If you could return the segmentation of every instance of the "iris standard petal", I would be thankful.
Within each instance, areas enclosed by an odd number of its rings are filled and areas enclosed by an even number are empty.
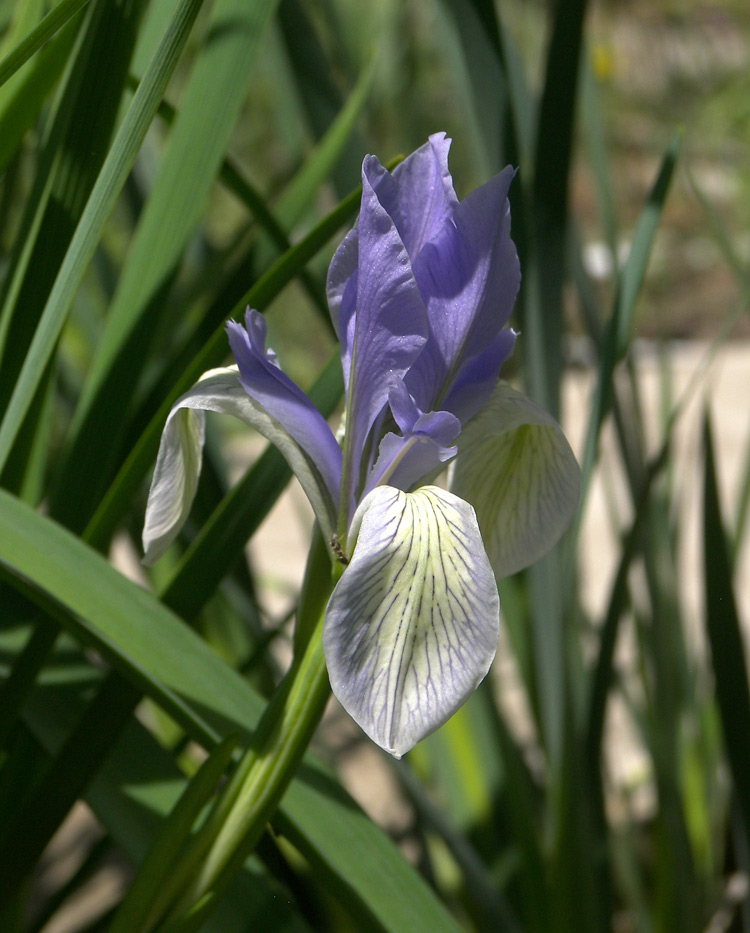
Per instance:
[[[377,458],[367,477],[364,492],[368,492],[377,485],[389,485],[405,490],[438,474],[446,462],[456,454],[457,448],[454,443],[461,430],[461,424],[457,417],[448,411],[423,413],[415,404],[402,380],[398,380],[391,388],[389,395],[389,405],[394,419],[403,434],[387,433],[380,442]]]
[[[351,561],[333,593],[326,611],[324,645],[332,689],[346,710],[375,742],[397,758],[446,721],[462,704],[488,672],[496,650],[499,631],[499,598],[493,573],[483,547],[474,511],[469,504],[441,489],[427,486],[409,494],[384,485],[373,490],[360,505],[351,528],[351,540],[358,534]]]
[[[442,402],[443,407],[455,414],[462,423],[466,423],[483,408],[490,398],[498,382],[498,375],[503,365],[512,355],[518,335],[512,328],[506,327],[485,350],[464,363]]]
[[[340,324],[341,309],[347,289],[351,289],[351,294],[347,301],[347,307],[356,301],[356,276],[359,252],[359,241],[357,224],[348,232],[336,250],[329,266],[326,283],[327,300],[333,325],[337,335],[341,339]]]
[[[407,386],[423,409],[443,407],[441,397],[457,377],[463,365],[491,345],[508,321],[520,283],[520,268],[515,247],[510,237],[510,212],[507,197],[514,170],[507,168],[458,204],[452,218],[430,242],[426,244],[414,262],[414,273],[426,306],[430,327],[429,341],[409,374]]]
[[[369,429],[387,401],[390,386],[408,370],[425,344],[427,332],[426,312],[413,275],[410,260],[393,221],[380,202],[369,180],[367,163],[365,159],[362,202],[358,225],[358,268],[344,292],[339,311],[339,324],[345,385],[347,389],[346,429],[347,435],[345,443],[351,451],[350,473],[354,478],[358,475],[359,461]]]
[[[425,244],[436,236],[448,219],[452,217],[459,203],[453,187],[452,179],[448,166],[448,156],[451,140],[442,132],[431,135],[428,142],[413,153],[393,171],[393,178],[398,182],[400,218],[399,228],[404,243],[410,256],[414,259]]]
[[[425,243],[435,236],[454,211],[458,203],[448,165],[448,154],[451,142],[444,133],[432,134],[427,143],[410,155],[396,168],[391,176],[375,157],[370,156],[366,163],[369,181],[381,204],[393,221],[409,255],[413,259]],[[338,334],[340,311],[345,291],[358,266],[358,223],[346,235],[334,254],[328,271],[326,288],[329,308],[334,326]]]
[[[266,413],[281,424],[286,431],[307,454],[323,478],[332,498],[337,501],[339,493],[342,454],[341,449],[326,421],[304,392],[280,369],[272,352],[266,349],[267,324],[264,317],[256,311],[248,309],[246,316],[246,329],[231,320],[227,326],[229,342],[239,368],[239,380],[244,389]]]
[[[574,455],[559,425],[549,413],[505,383],[500,383],[486,407],[465,426],[458,443],[459,451],[453,470],[451,490],[474,505],[490,561],[498,578],[510,575],[533,563],[555,544],[569,523],[577,507],[580,487],[580,471]]]
[[[241,384],[237,366],[209,371],[173,405],[163,432],[148,501],[143,534],[144,562],[151,565],[167,550],[187,518],[199,479],[204,432],[204,410],[233,415],[256,429],[277,447],[297,476],[311,503],[324,534],[331,535],[335,527],[336,505],[318,465],[292,435],[257,401],[249,396]]]
[[[447,462],[457,454],[458,446],[441,444],[426,431],[406,436],[389,433],[381,439],[376,460],[368,475],[364,492],[366,493],[378,485],[391,485],[403,490],[407,490],[418,484],[431,481],[444,470]],[[460,426],[454,416],[446,412],[434,413],[454,420],[458,426],[456,433],[460,430]]]

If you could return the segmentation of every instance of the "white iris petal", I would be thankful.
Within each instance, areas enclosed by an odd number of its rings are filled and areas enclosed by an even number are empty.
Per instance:
[[[385,485],[375,488],[360,505],[351,527],[350,540],[356,539],[353,556],[328,605],[323,635],[332,689],[346,710],[374,741],[398,758],[450,717],[484,678],[494,658],[499,634],[499,598],[494,576],[483,546],[474,510],[468,503],[443,490],[428,486],[409,494]]]
[[[248,395],[240,383],[237,365],[206,372],[195,385],[176,402],[171,411],[163,432],[148,501],[143,534],[144,563],[153,564],[169,547],[187,518],[195,493],[200,473],[204,432],[204,411],[212,411],[235,416],[257,430],[278,448],[299,480],[311,503],[324,534],[330,536],[335,526],[336,507],[318,469],[300,446],[277,420]]]
[[[558,423],[548,412],[501,381],[488,403],[465,427],[458,441],[459,452],[451,479],[451,489],[472,503],[476,511],[488,555],[498,579],[510,575],[533,563],[556,543],[569,523],[577,507],[580,487],[580,470],[570,447]]]

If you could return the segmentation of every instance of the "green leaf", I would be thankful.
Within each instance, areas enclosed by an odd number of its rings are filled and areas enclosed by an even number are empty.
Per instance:
[[[66,25],[48,44],[43,51],[9,82],[0,87],[0,169],[4,169],[10,159],[16,151],[26,133],[35,122],[44,104],[61,75],[75,42],[79,24],[77,18]]]
[[[218,783],[230,761],[237,742],[237,737],[231,735],[215,747],[188,784],[177,803],[172,809],[142,864],[134,882],[119,909],[110,928],[111,933],[129,933],[134,930],[140,930],[150,914],[154,902],[159,894],[190,836],[193,826],[205,805],[215,793]]]
[[[152,596],[114,571],[103,558],[63,529],[0,490],[0,574],[54,614],[80,638],[96,647],[160,704],[190,733],[191,737],[209,747],[234,729],[252,730],[264,704],[243,678],[222,662],[211,649]],[[308,756],[283,800],[274,822],[313,865],[317,876],[329,883],[362,923],[371,923],[389,930],[455,930],[455,924],[418,875],[321,766]]]
[[[0,62],[0,85],[4,84],[8,79],[14,73],[81,9],[87,4],[90,0],[61,0],[25,38],[8,54]]]
[[[0,427],[0,470],[6,464],[14,442],[52,355],[73,299],[95,250],[105,223],[121,190],[179,57],[203,0],[180,0],[168,29],[126,114],[87,203],[46,304],[44,311]]]
[[[703,427],[704,483],[703,524],[706,615],[706,626],[714,673],[714,687],[721,717],[726,752],[743,820],[746,839],[750,845],[750,692],[746,659],[747,655],[736,603],[727,541],[722,522],[710,419],[706,413]]]
[[[208,35],[189,79],[159,169],[128,252],[109,311],[108,318],[77,407],[60,482],[61,494],[55,499],[55,514],[73,527],[74,512],[86,516],[76,527],[82,528],[111,475],[124,425],[119,413],[126,410],[147,356],[147,349],[160,315],[154,305],[175,271],[183,251],[201,215],[247,91],[247,83],[276,0],[219,0],[212,13]]]
[[[559,413],[559,395],[562,366],[560,349],[563,329],[563,284],[566,272],[566,229],[568,221],[568,194],[578,90],[578,74],[586,0],[573,0],[556,6],[552,34],[547,53],[545,79],[536,127],[531,243],[525,274],[528,285],[525,325],[527,370],[526,377],[530,395],[556,417]]]
[[[581,466],[582,472],[581,499],[585,500],[595,460],[601,427],[612,403],[614,369],[626,351],[632,329],[633,314],[646,271],[656,233],[682,144],[682,133],[677,133],[664,155],[658,174],[638,220],[627,260],[621,277],[613,311],[608,324],[601,352],[596,386],[591,408]]]
[[[103,680],[101,702],[88,704],[81,721],[30,796],[7,822],[0,848],[0,871],[4,882],[0,890],[0,907],[4,907],[37,862],[49,840],[76,799],[84,790],[90,779],[88,756],[98,760],[100,742],[107,751],[110,745],[109,731],[118,721],[124,724],[132,714],[134,689],[116,677]]]
[[[147,857],[151,844],[184,791],[187,781],[171,757],[136,719],[131,719],[118,742],[85,791],[85,799],[126,857],[137,866]],[[30,730],[49,753],[58,754],[71,727],[81,716],[92,671],[77,652],[72,652],[68,639],[54,654],[24,714]],[[307,926],[292,912],[286,891],[269,878],[254,858],[246,863],[244,872],[222,903],[206,929],[220,933],[244,933],[249,922],[266,923],[275,930],[307,930]],[[0,634],[0,646],[7,643]],[[69,676],[60,677],[65,670]]]
[[[646,478],[635,506],[635,514],[631,527],[623,537],[620,549],[620,557],[601,631],[599,649],[595,662],[588,703],[586,749],[588,764],[592,777],[592,786],[602,787],[593,777],[598,773],[608,697],[614,677],[614,655],[621,619],[629,604],[628,581],[632,564],[642,546],[643,529],[649,518],[652,485],[667,465],[670,446],[666,441],[657,457],[653,459],[648,468]]]
[[[505,164],[519,165],[519,143],[516,131],[516,118],[506,52],[506,38],[497,12],[493,3],[486,0],[445,0],[443,6],[451,21],[451,32],[455,33],[461,48],[468,79],[472,120],[485,170],[495,172],[503,168]]]
[[[132,496],[155,458],[160,435],[173,402],[197,380],[203,372],[218,365],[227,354],[225,326],[222,322],[184,371],[146,427],[115,478],[86,530],[86,539],[97,544],[107,540],[131,502]],[[247,305],[262,312],[279,292],[353,215],[360,201],[361,189],[357,189],[346,198],[301,241],[280,257],[236,305],[234,313],[241,317]]]
[[[117,116],[144,1],[110,0],[93,4],[88,11],[83,32],[37,161],[37,174],[26,207],[4,286],[0,330],[2,361],[0,368],[0,408],[4,408],[10,399],[43,310],[107,152]],[[45,411],[45,386],[53,371],[48,367],[14,448],[14,455],[3,473],[3,485],[14,490],[23,487],[27,448],[33,451],[34,433],[44,441],[43,431],[37,431],[37,421],[44,427],[50,413]],[[41,449],[37,458],[41,460],[45,452]]]
[[[335,62],[328,58],[319,41],[315,22],[302,4],[296,0],[285,0],[279,5],[278,20],[280,32],[286,47],[291,73],[296,82],[296,88],[315,138],[321,141],[330,136],[331,130],[342,114],[341,96],[332,78],[333,72],[351,73],[345,44],[339,41],[335,44],[336,52]],[[360,138],[355,135],[345,141],[333,179],[334,187],[340,198],[358,182],[365,147]],[[367,71],[372,71],[372,61],[358,83],[360,87]],[[290,117],[298,121],[301,114],[295,113]],[[287,101],[279,100],[279,107],[287,106]],[[352,93],[352,97],[358,93],[356,89]]]
[[[606,132],[608,128],[603,111],[598,77],[593,72],[591,48],[587,46],[583,51],[581,100],[582,114],[589,156],[597,191],[605,240],[609,248],[614,264],[617,256],[619,224],[614,197],[614,190],[610,171]]]

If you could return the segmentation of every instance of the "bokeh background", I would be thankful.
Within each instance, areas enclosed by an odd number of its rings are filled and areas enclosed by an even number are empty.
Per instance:
[[[303,498],[261,439],[223,418],[209,419],[206,465],[190,523],[168,555],[150,572],[139,564],[146,489],[165,412],[201,371],[228,358],[221,327],[249,302],[268,314],[270,341],[286,370],[336,418],[341,393],[327,364],[337,350],[325,310],[324,276],[336,243],[355,217],[361,160],[370,151],[388,163],[442,129],[452,137],[451,170],[461,197],[509,163],[519,167],[510,201],[524,279],[513,321],[522,338],[504,375],[559,415],[584,470],[581,510],[568,536],[537,566],[500,584],[504,628],[494,671],[462,712],[398,763],[373,748],[332,701],[314,742],[315,764],[300,773],[259,848],[205,930],[721,931],[750,929],[750,697],[748,690],[750,443],[750,10],[746,3],[475,0],[216,0],[213,4],[174,0],[4,0],[0,4],[0,274],[0,613],[0,930],[107,930],[153,841],[205,754],[233,727],[249,732],[291,657],[293,621],[313,521]],[[196,19],[179,54],[157,44],[178,10]],[[303,817],[294,801],[301,792],[318,793]],[[81,578],[59,571],[67,549]],[[120,577],[153,594],[141,604]]]

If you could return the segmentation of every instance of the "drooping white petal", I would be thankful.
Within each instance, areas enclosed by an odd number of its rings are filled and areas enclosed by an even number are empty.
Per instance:
[[[575,512],[579,499],[580,469],[559,424],[547,411],[501,381],[488,403],[465,427],[458,441],[459,453],[455,463],[451,484],[452,491],[471,502],[475,508],[489,558],[498,578],[510,575],[533,563],[558,541]]]
[[[375,488],[360,505],[352,524],[349,540],[357,539],[353,555],[328,604],[324,630],[324,645],[332,690],[349,714],[376,743],[398,758],[449,718],[484,678],[494,658],[499,634],[499,595],[471,505],[450,493],[430,485],[409,494],[385,485]]]
[[[187,518],[195,493],[200,473],[204,435],[205,411],[231,414],[254,428],[278,448],[298,478],[311,503],[324,534],[330,536],[334,528],[336,507],[324,480],[315,464],[284,427],[244,390],[240,383],[237,365],[206,372],[194,386],[174,404],[164,428],[148,500],[143,534],[144,562],[151,565],[167,550]]]

